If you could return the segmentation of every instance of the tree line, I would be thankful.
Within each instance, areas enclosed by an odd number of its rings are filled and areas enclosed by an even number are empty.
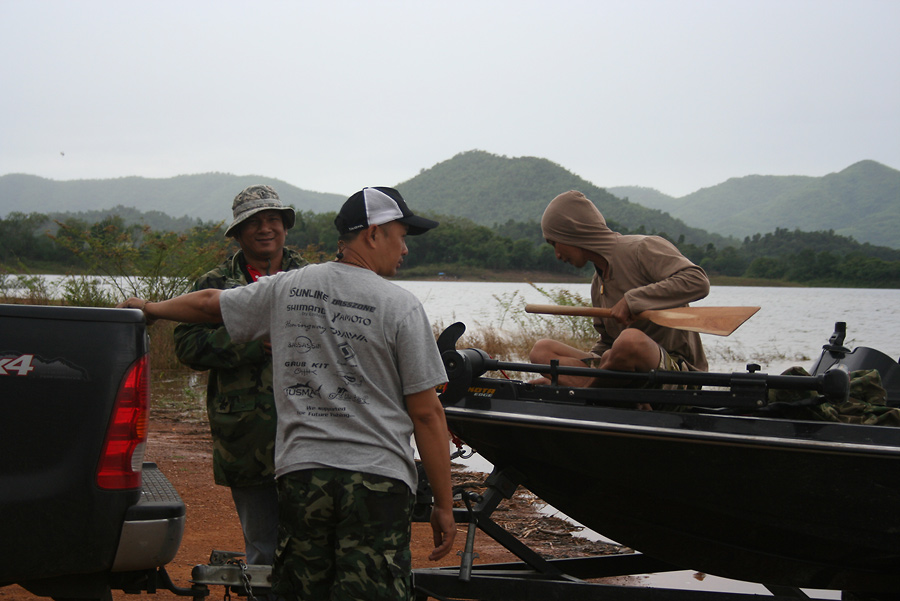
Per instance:
[[[94,223],[77,216],[54,220],[43,214],[12,213],[0,220],[0,272],[123,273],[135,271],[180,275],[187,269],[191,276],[211,267],[236,246],[222,236],[225,224],[199,222],[183,232],[157,231],[144,224],[128,223],[120,216],[108,216]],[[818,286],[900,288],[900,250],[860,243],[832,232],[805,232],[780,228],[773,232],[755,235],[730,246],[700,245],[685,242],[683,235],[674,241],[664,232],[649,232],[642,227],[630,231],[610,220],[610,228],[624,234],[656,234],[671,240],[682,253],[713,276],[730,276]],[[591,277],[590,265],[579,270],[556,260],[553,250],[542,238],[539,223],[512,220],[492,227],[477,224],[465,218],[430,215],[441,222],[441,226],[424,236],[407,237],[410,253],[403,266],[407,276],[426,277],[442,273],[463,277],[472,269],[529,271]],[[300,212],[287,237],[287,245],[302,251],[312,261],[332,259],[336,250],[335,213]]]

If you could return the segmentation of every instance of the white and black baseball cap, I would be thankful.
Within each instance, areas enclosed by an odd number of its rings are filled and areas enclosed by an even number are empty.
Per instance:
[[[352,195],[343,205],[334,221],[336,227],[339,233],[343,234],[368,227],[372,225],[380,225],[393,221],[398,221],[409,226],[408,235],[420,235],[439,225],[436,221],[414,215],[407,205],[398,191],[388,187],[367,187]]]

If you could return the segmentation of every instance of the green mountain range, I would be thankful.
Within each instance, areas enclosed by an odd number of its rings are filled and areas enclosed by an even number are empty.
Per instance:
[[[648,188],[629,187],[602,189],[549,160],[535,157],[506,157],[475,150],[462,153],[424,170],[412,179],[395,184],[416,210],[430,214],[465,218],[487,226],[538,221],[549,200],[565,190],[578,189],[594,202],[610,222],[627,231],[664,232],[676,241],[681,236],[694,245],[712,242],[720,247],[754,234],[772,232],[777,228],[808,231],[830,231],[876,245],[900,248],[900,240],[894,233],[900,225],[900,172],[870,160],[857,163],[840,172],[822,177],[780,176],[750,176],[733,179],[677,199]],[[133,177],[99,180],[56,181],[25,174],[0,175],[0,219],[12,212],[92,215],[94,211],[126,210],[127,206],[144,213],[157,212],[170,216],[212,221],[231,221],[230,201],[240,189],[259,182],[273,185],[284,202],[300,210],[318,213],[336,211],[346,197],[342,195],[304,190],[280,180],[261,176],[208,173],[160,179]]]
[[[656,209],[650,209],[617,197],[546,159],[531,157],[509,158],[475,150],[459,154],[424,171],[412,179],[397,186],[405,198],[413,199],[415,208],[434,214],[463,217],[481,225],[502,225],[509,221],[539,222],[547,203],[557,195],[568,190],[579,190],[595,203],[610,223],[633,232],[642,226],[646,233],[665,233],[676,241],[682,234],[689,243],[702,244],[713,241],[718,245],[724,241],[723,237],[688,225]]]
[[[608,188],[608,192],[641,205],[662,210],[693,226],[722,234],[741,238],[755,234],[771,232],[778,228],[807,231],[829,231],[875,245],[900,249],[900,171],[866,159],[838,172],[819,177],[754,175],[730,179],[718,185],[700,190],[680,198],[673,198],[650,188],[630,187]]]
[[[206,173],[157,179],[132,176],[112,179],[57,181],[30,175],[12,174],[0,177],[0,218],[12,212],[28,213],[37,212],[50,214],[71,213],[87,213],[119,207],[134,208],[142,212],[157,211],[173,217],[185,217],[207,221],[231,221],[231,201],[239,191],[250,185],[264,183],[273,186],[286,204],[314,212],[337,211],[346,198],[342,195],[307,191],[274,178],[252,175],[240,176],[222,173]]]

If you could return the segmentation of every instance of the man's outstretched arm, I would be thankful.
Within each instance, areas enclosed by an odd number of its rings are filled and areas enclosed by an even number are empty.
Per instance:
[[[140,298],[132,297],[118,304],[117,308],[140,308],[149,322],[161,319],[191,323],[218,323],[223,321],[219,299],[222,291],[217,289],[205,289],[158,302],[148,302]]]

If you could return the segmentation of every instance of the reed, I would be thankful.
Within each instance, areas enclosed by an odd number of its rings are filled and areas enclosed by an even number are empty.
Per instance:
[[[593,327],[591,318],[572,316],[552,316],[527,313],[523,310],[527,300],[517,292],[493,296],[500,309],[500,317],[496,324],[467,331],[457,342],[457,348],[475,348],[485,351],[491,358],[511,362],[527,362],[530,351],[535,342],[544,338],[553,339],[577,348],[588,349],[594,344],[597,334]],[[564,289],[549,291],[531,283],[532,287],[540,293],[552,304],[575,306],[590,305],[589,301],[578,294]],[[494,377],[506,377],[526,380],[536,378],[536,374],[513,372],[506,372],[502,374],[488,374]],[[432,325],[436,338],[450,324],[439,323]]]
[[[149,349],[151,369],[166,371],[192,371],[179,361],[175,351],[174,337],[173,333],[174,329],[178,324],[170,321],[160,321],[147,328],[150,343]]]
[[[55,290],[47,283],[46,279],[38,275],[32,275],[21,273],[10,273],[0,268],[0,301],[7,304],[27,304],[38,305],[61,304],[55,297]]]

